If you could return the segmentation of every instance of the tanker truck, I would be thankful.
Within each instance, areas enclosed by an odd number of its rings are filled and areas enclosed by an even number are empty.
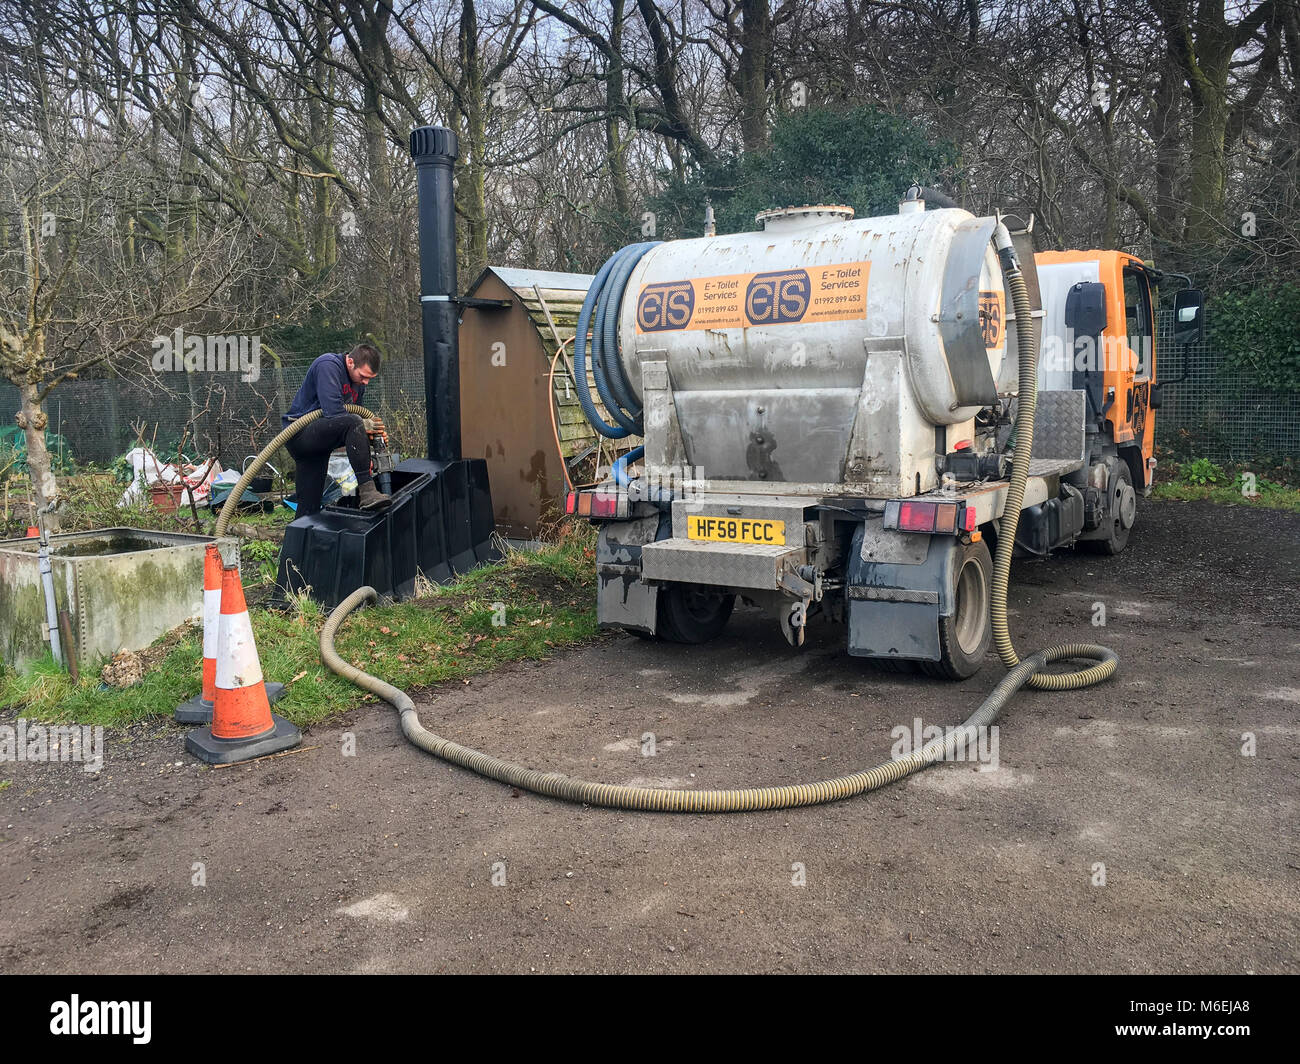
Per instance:
[[[1181,279],[1188,287],[1175,295],[1175,341],[1200,335],[1202,296],[1185,278],[1162,274],[1122,251],[1032,253],[1032,218],[978,217],[914,186],[893,215],[858,219],[847,206],[801,206],[760,212],[757,232],[638,244],[617,252],[596,275],[579,319],[573,357],[579,402],[602,435],[643,442],[616,462],[606,483],[567,495],[564,509],[598,524],[598,615],[601,626],[682,643],[702,643],[720,634],[738,598],[771,614],[792,646],[802,646],[809,621],[819,617],[845,624],[848,652],[892,668],[963,680],[977,672],[991,640],[992,547],[1009,531],[1015,555],[1045,556],[1073,545],[1115,555],[1123,550],[1137,519],[1137,499],[1151,490],[1155,410],[1155,289],[1163,280]],[[1029,448],[1016,481],[1013,458]]]

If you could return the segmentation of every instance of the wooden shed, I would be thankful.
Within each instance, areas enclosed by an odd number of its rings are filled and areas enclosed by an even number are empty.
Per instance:
[[[597,435],[581,411],[573,380],[572,341],[581,307],[593,277],[589,275],[488,266],[469,288],[465,298],[476,301],[463,309],[459,331],[462,455],[487,460],[497,529],[508,540],[531,541],[546,517],[562,512],[567,473],[574,484],[591,483],[606,475],[614,458],[642,442],[637,438],[611,441]],[[598,407],[607,422],[611,420],[598,401]]]

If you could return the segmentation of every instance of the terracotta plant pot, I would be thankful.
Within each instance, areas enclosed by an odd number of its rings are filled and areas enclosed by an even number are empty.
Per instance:
[[[181,484],[164,485],[159,483],[149,486],[150,497],[153,505],[164,513],[176,512],[179,508],[182,495],[185,490],[185,485]]]

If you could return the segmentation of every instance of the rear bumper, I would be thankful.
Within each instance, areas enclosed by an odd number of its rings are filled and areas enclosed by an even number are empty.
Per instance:
[[[672,538],[642,546],[642,579],[746,589],[778,590],[783,574],[806,564],[806,548],[799,546],[778,546],[706,542],[680,538]]]

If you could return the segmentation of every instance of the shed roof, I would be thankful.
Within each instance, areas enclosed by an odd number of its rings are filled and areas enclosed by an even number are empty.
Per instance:
[[[489,273],[494,274],[509,287],[517,291],[529,290],[536,286],[547,289],[578,291],[585,293],[589,288],[594,276],[584,274],[494,266],[488,265],[470,287],[468,294],[473,294]]]

